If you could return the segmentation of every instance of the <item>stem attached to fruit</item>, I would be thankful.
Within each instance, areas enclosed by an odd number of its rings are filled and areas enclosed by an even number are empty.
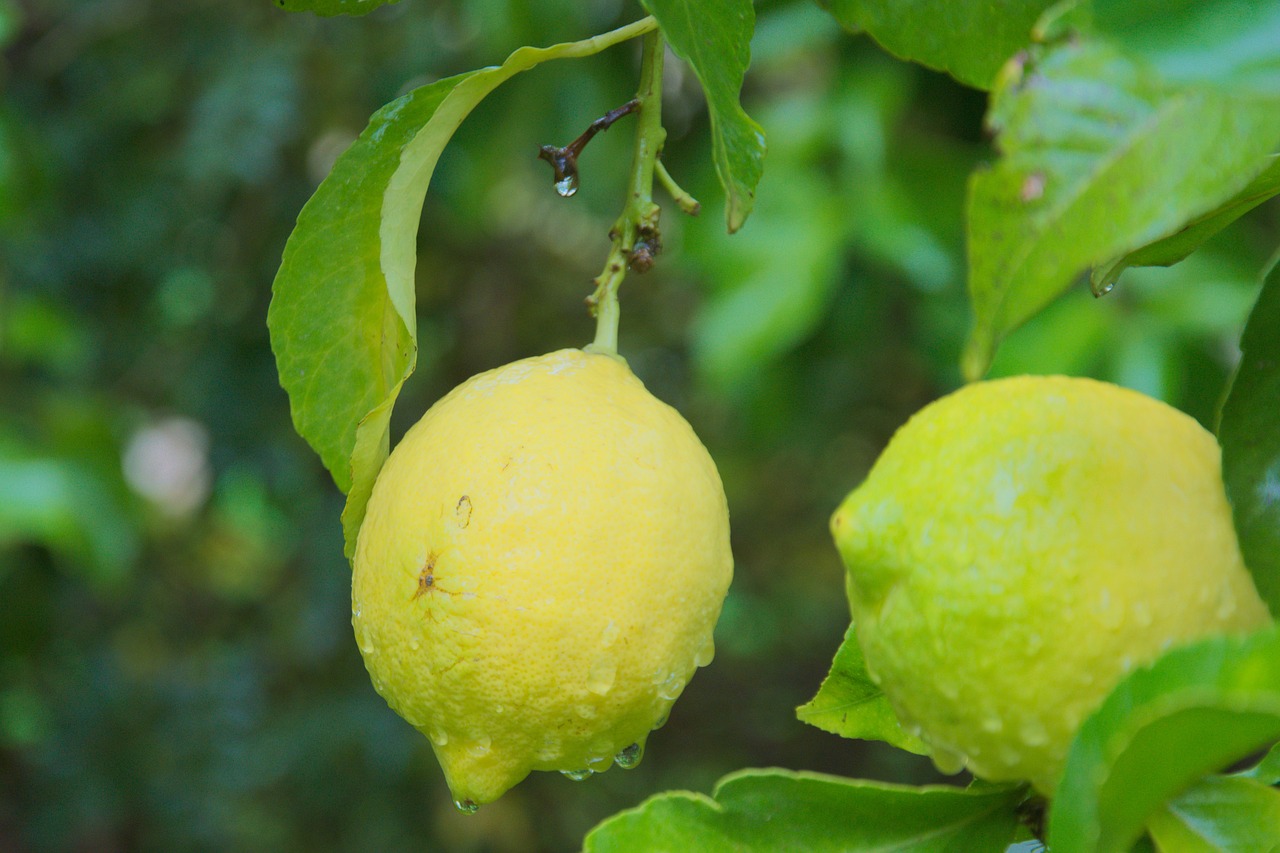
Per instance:
[[[661,247],[658,226],[660,211],[652,199],[654,174],[666,135],[661,120],[662,75],[665,44],[659,31],[651,31],[643,36],[641,78],[635,101],[637,117],[636,141],[625,207],[610,232],[612,244],[604,269],[595,280],[596,288],[587,301],[597,319],[596,335],[591,349],[616,355],[619,314],[617,291],[629,267],[641,273],[650,268]]]

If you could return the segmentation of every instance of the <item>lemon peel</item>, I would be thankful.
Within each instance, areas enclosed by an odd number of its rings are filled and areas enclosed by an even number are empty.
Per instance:
[[[468,811],[497,798],[533,770],[559,770],[574,778],[639,762],[647,735],[662,722],[695,670],[713,657],[712,633],[732,575],[727,504],[715,464],[686,421],[673,408],[655,399],[617,356],[567,349],[513,363],[473,377],[436,403],[396,446],[379,474],[357,542],[352,589],[353,628],[373,685],[395,711],[428,737],[458,806]]]
[[[854,623],[870,671],[906,727],[928,742],[939,768],[952,773],[964,767],[989,780],[1029,779],[1041,792],[1053,793],[1073,733],[1128,670],[1152,661],[1168,648],[1215,633],[1248,631],[1271,621],[1240,555],[1221,478],[1219,449],[1213,436],[1187,415],[1141,394],[1094,380],[1059,377],[1017,377],[972,384],[922,409],[894,436],[863,484],[853,491],[832,517],[832,533],[847,568]]]

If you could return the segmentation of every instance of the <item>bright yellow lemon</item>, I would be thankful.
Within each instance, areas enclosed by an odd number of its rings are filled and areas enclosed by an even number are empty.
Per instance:
[[[690,427],[674,409],[654,398],[617,356],[563,350],[510,364],[472,378],[435,404],[392,452],[377,480],[356,547],[353,583],[353,626],[374,686],[394,710],[429,738],[457,803],[465,809],[494,800],[533,770],[560,770],[575,778],[638,761],[648,733],[661,723],[696,668],[712,660],[712,634],[732,573],[727,505],[715,465]]]
[[[1076,728],[1128,670],[1153,660],[1168,648],[1209,634],[1258,628],[1270,620],[1240,555],[1221,478],[1219,446],[1192,418],[1141,394],[1096,381],[1058,377],[1021,377],[973,384],[924,408],[896,434],[864,482],[832,517],[832,531],[849,573],[852,614],[869,669],[904,723],[929,743],[939,766],[952,771],[965,766],[989,780],[1030,779],[1042,792],[1052,793]]]

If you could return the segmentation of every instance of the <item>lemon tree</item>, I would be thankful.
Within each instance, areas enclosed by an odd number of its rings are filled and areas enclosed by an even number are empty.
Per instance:
[[[1047,843],[1053,851],[1270,849],[1280,836],[1277,750],[1232,776],[1223,772],[1280,739],[1280,557],[1277,273],[1270,271],[1242,342],[1244,356],[1213,436],[1170,408],[1130,392],[1076,378],[984,380],[1002,341],[1087,273],[1095,296],[1121,289],[1126,268],[1178,263],[1231,222],[1280,193],[1280,15],[1275,4],[1094,0],[1018,3],[853,0],[820,4],[845,28],[990,94],[987,123],[998,139],[990,162],[970,177],[966,221],[971,332],[956,373],[971,383],[908,422],[832,520],[853,618],[826,679],[799,718],[840,736],[882,740],[980,778],[971,785],[899,785],[788,771],[741,771],[707,794],[666,792],[601,824],[585,838],[586,850],[999,850],[1020,841]],[[353,568],[353,627],[376,690],[429,741],[464,812],[496,798],[535,768],[582,777],[613,764],[631,765],[696,667],[710,660],[712,631],[731,571],[724,495],[709,456],[681,418],[648,394],[618,357],[619,286],[627,273],[648,271],[664,246],[655,181],[686,214],[700,209],[664,167],[663,72],[669,51],[687,65],[704,93],[727,232],[747,222],[762,175],[765,135],[740,104],[756,16],[749,0],[643,0],[645,15],[618,29],[553,46],[516,48],[503,63],[418,86],[377,112],[301,213],[275,281],[267,325],[298,432],[312,444],[346,498],[341,527]],[[636,132],[624,203],[588,303],[598,322],[592,346],[515,362],[462,384],[397,442],[391,412],[418,356],[417,226],[434,171],[456,128],[496,88],[548,61],[585,58],[636,39],[641,44],[637,95],[599,118],[567,146],[541,146],[559,196],[577,193],[581,153],[594,135],[627,118]],[[757,257],[741,271],[750,284],[719,300],[696,333],[698,351],[723,374],[748,375],[768,331],[793,343],[815,324],[841,265],[810,256]],[[382,2],[279,0],[282,9],[328,15],[363,14]],[[915,255],[911,239],[862,234],[892,255]],[[778,191],[800,192],[828,178],[781,175]],[[829,226],[818,243],[837,255],[847,232]]]

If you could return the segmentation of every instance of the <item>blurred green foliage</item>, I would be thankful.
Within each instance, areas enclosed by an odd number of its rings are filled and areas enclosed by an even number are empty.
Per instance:
[[[967,328],[961,215],[968,170],[992,154],[982,130],[984,96],[851,37],[810,2],[762,2],[745,102],[771,139],[755,212],[739,235],[726,236],[697,82],[675,62],[668,71],[666,164],[707,210],[694,221],[665,204],[665,252],[655,270],[624,284],[621,350],[651,389],[686,413],[720,464],[733,514],[737,577],[718,630],[718,660],[697,675],[639,768],[580,783],[541,773],[470,819],[455,813],[427,744],[372,691],[350,634],[348,573],[338,520],[342,497],[291,425],[265,332],[270,283],[297,211],[373,110],[414,84],[499,61],[515,47],[581,38],[640,17],[638,6],[618,0],[403,0],[357,20],[286,14],[270,4],[129,0],[0,0],[0,595],[0,849],[571,850],[595,822],[664,788],[704,789],[737,767],[774,765],[912,782],[935,778],[926,760],[826,734],[796,721],[793,708],[812,697],[848,624],[841,574],[826,518],[908,414],[958,383],[957,357]],[[565,143],[634,90],[637,54],[628,45],[587,61],[550,64],[503,87],[466,122],[442,159],[424,211],[418,281],[423,353],[392,420],[397,437],[441,393],[473,373],[517,358],[591,340],[582,301],[604,257],[630,157],[626,130],[601,135],[582,156],[583,190],[569,202],[555,195],[537,146]],[[1274,203],[1241,220],[1176,268],[1129,271],[1109,297],[1094,301],[1083,284],[1007,340],[994,370],[1092,374],[1159,395],[1211,424],[1260,269],[1280,225]]]

